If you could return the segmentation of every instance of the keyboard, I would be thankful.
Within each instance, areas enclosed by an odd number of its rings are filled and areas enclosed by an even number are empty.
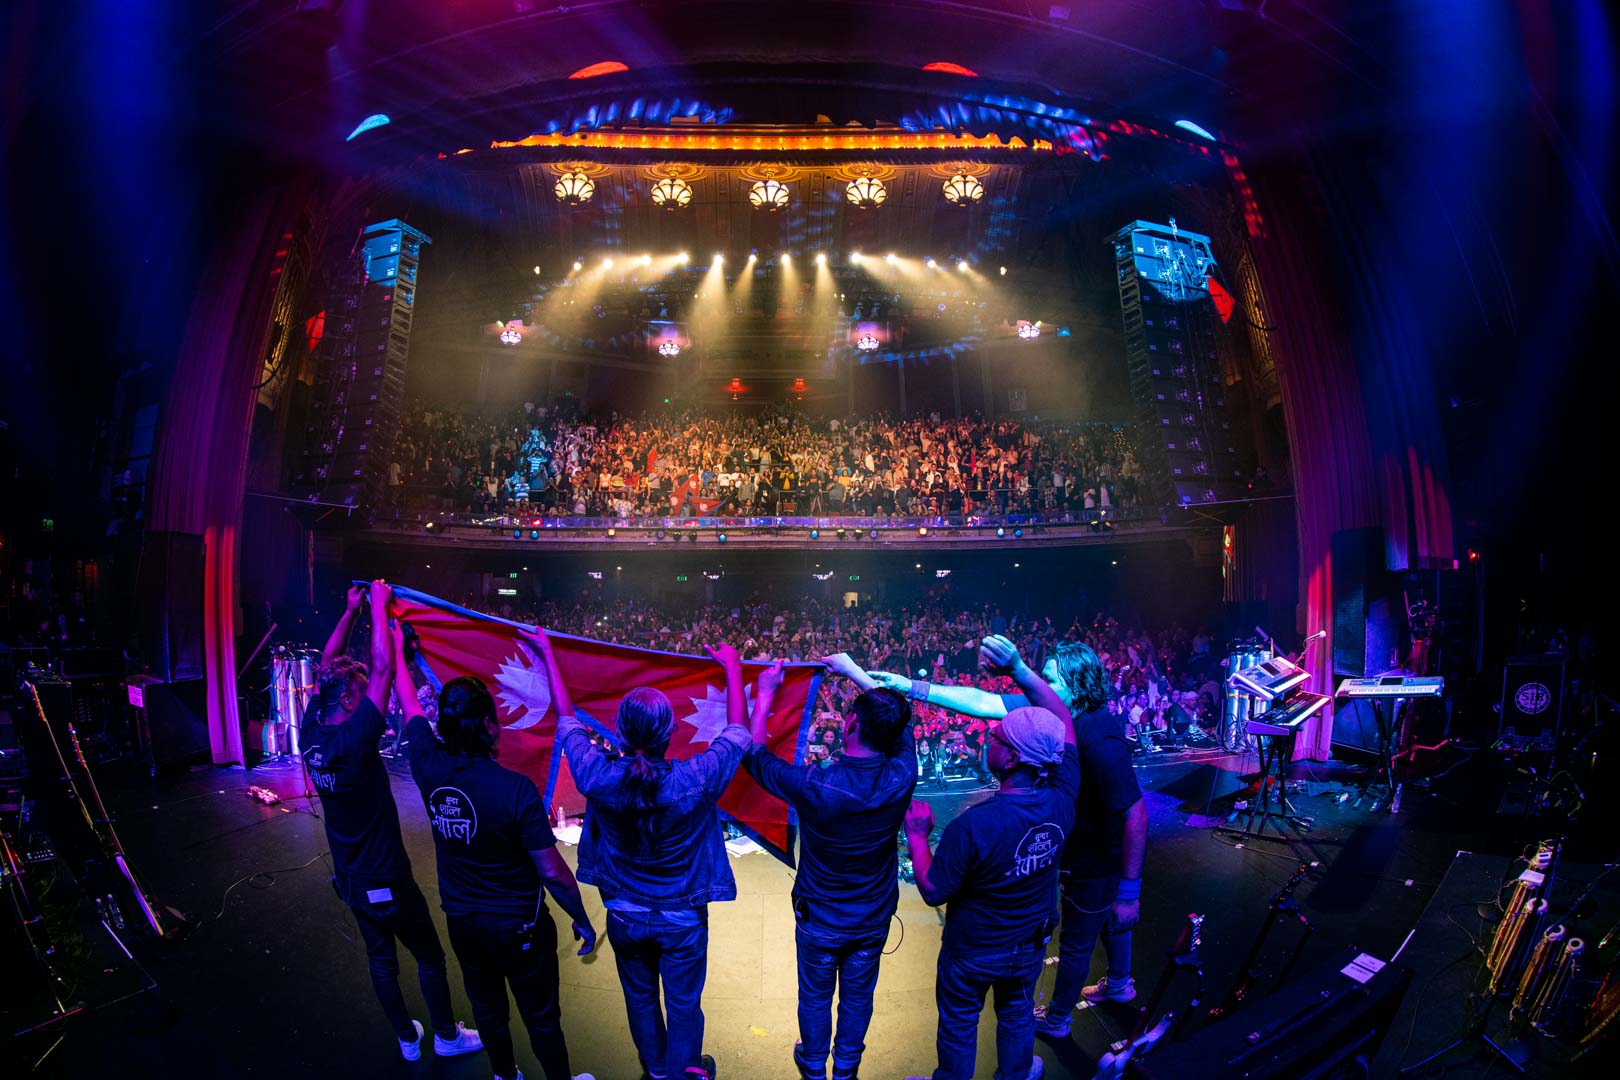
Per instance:
[[[1437,676],[1386,676],[1375,678],[1355,678],[1343,680],[1338,689],[1339,696],[1354,698],[1409,698],[1441,696],[1444,690],[1444,678]]]
[[[1311,675],[1286,658],[1277,657],[1235,672],[1228,679],[1229,688],[1252,694],[1266,701],[1271,701],[1284,696],[1291,690],[1307,681]]]
[[[1286,736],[1295,734],[1303,723],[1322,709],[1331,700],[1328,696],[1300,690],[1285,703],[1275,706],[1266,712],[1247,721],[1246,730],[1249,735],[1262,736]]]

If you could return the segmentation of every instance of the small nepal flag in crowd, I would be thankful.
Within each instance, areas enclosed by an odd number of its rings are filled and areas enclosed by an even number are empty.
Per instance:
[[[556,750],[556,713],[545,669],[519,642],[520,625],[463,608],[405,587],[394,586],[391,613],[414,631],[419,667],[435,690],[456,677],[473,676],[485,682],[494,697],[503,731],[497,749],[499,763],[532,778],[550,806],[578,812],[585,802],[572,781],[564,755]],[[667,756],[677,761],[702,752],[726,725],[726,688],[723,668],[710,658],[667,653],[551,633],[554,654],[580,720],[610,741],[617,741],[615,719],[621,698],[638,686],[653,686],[667,694],[676,720]],[[785,762],[802,763],[808,729],[824,667],[812,663],[788,665],[767,724],[769,750]],[[770,852],[791,865],[795,820],[787,805],[762,790],[741,768],[718,803],[721,810]],[[751,715],[758,675],[768,665],[744,664],[744,683]]]

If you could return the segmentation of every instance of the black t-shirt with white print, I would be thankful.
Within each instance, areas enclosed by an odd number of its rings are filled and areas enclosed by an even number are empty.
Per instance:
[[[327,725],[314,720],[301,727],[300,738],[304,764],[319,798],[335,876],[341,886],[378,887],[411,878],[411,867],[401,837],[397,808],[378,746],[386,725],[384,716],[367,697],[342,724]]]
[[[948,902],[944,943],[949,948],[972,950],[1002,950],[1036,942],[1055,914],[1061,855],[1074,823],[1080,772],[1077,752],[1069,745],[1052,781],[1036,787],[1005,790],[966,810],[947,826],[933,857],[929,880]]]
[[[448,753],[440,744],[424,717],[416,716],[408,723],[406,731],[413,778],[422,794],[435,844],[442,906],[447,915],[494,913],[532,917],[543,908],[541,880],[528,853],[556,845],[542,799],[532,780],[484,756]]]

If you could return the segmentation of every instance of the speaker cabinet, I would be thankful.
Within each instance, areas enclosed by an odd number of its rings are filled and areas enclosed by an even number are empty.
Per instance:
[[[1398,666],[1402,617],[1396,577],[1387,570],[1382,528],[1372,527],[1334,532],[1331,543],[1333,615],[1333,672],[1334,676],[1367,677],[1381,675]]]
[[[160,771],[193,764],[206,763],[211,757],[207,730],[205,682],[202,678],[178,682],[148,684],[143,691],[154,767]]]
[[[138,576],[139,626],[142,652],[154,672],[166,681],[202,678],[204,673],[203,636],[204,545],[202,535],[155,530],[146,532]]]

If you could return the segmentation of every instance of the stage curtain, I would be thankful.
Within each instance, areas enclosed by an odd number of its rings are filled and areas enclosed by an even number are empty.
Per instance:
[[[199,534],[204,537],[203,628],[207,715],[212,760],[219,765],[244,762],[236,686],[237,564],[250,429],[268,324],[278,283],[277,252],[283,250],[302,201],[301,189],[288,185],[238,197],[221,227],[192,304],[162,415],[149,505],[149,528]]]

